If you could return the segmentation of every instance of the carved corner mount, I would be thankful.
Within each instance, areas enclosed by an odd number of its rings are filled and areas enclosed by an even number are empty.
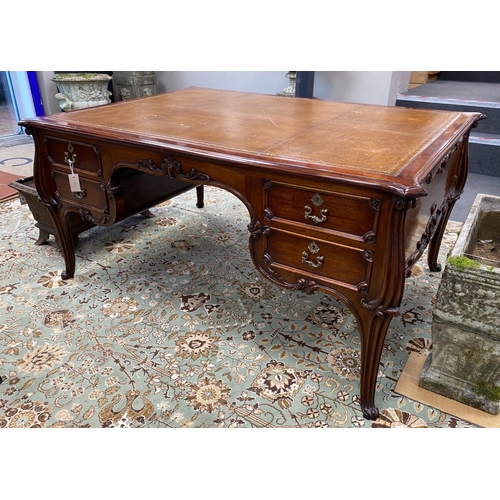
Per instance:
[[[251,238],[254,240],[259,240],[262,235],[266,235],[270,234],[271,230],[272,229],[268,226],[262,226],[262,224],[257,220],[253,220],[248,224],[247,228],[248,230],[251,234]]]
[[[381,208],[381,200],[377,198],[373,198],[369,200],[372,207],[375,211],[379,211]]]
[[[269,208],[265,208],[263,212],[263,218],[266,220],[271,220],[274,218],[274,214],[272,212]]]
[[[373,231],[371,230],[363,235],[363,241],[366,243],[374,245],[377,241],[377,238]]]
[[[374,254],[373,252],[368,250],[364,250],[362,253],[363,257],[367,262],[372,263],[373,263],[374,259]]]

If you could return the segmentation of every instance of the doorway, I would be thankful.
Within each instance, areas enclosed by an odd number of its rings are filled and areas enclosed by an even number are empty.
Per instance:
[[[37,76],[37,72],[31,71],[2,71],[0,74],[0,139],[8,138],[14,136],[25,136],[24,132],[22,128],[18,126],[18,122],[23,119],[38,116],[44,115],[44,111]]]
[[[19,134],[21,131],[17,123],[19,118],[16,106],[14,94],[8,72],[2,71],[0,74],[0,138],[7,137]]]

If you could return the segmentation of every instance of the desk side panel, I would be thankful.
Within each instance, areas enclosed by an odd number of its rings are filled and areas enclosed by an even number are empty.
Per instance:
[[[425,178],[422,185],[428,195],[415,200],[412,207],[408,210],[405,228],[405,241],[406,275],[409,276],[413,265],[422,255],[436,234],[440,238],[453,208],[456,201],[463,192],[467,177],[468,165],[468,133],[466,136],[460,138],[438,162]],[[437,266],[434,270],[439,270]]]

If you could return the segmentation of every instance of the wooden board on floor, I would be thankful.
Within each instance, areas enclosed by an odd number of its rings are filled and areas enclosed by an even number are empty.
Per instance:
[[[10,187],[8,184],[19,179],[19,176],[12,174],[6,172],[0,171],[0,202],[15,198],[20,194],[17,190]]]
[[[395,388],[395,392],[413,400],[432,407],[476,425],[487,428],[500,428],[500,415],[493,415],[479,410],[419,387],[419,380],[427,356],[419,353],[411,353],[403,371]]]

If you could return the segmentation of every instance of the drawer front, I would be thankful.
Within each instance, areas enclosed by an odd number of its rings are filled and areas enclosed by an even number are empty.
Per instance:
[[[101,211],[108,211],[108,206],[107,195],[102,183],[85,178],[80,176],[79,179],[82,191],[78,193],[73,193],[70,188],[69,178],[66,173],[53,170],[53,175],[57,191],[61,199],[67,203],[79,206],[92,208]]]
[[[369,285],[374,255],[373,252],[357,248],[335,244],[322,240],[303,237],[287,232],[272,230],[266,237],[267,255],[263,260],[269,262],[279,272],[279,267],[291,268],[301,274],[305,273],[325,278],[321,281],[332,281],[357,290],[364,289]]]
[[[271,221],[276,218],[297,222],[324,229],[347,234],[361,239],[366,235],[376,235],[377,224],[380,211],[380,201],[371,198],[340,193],[331,193],[298,188],[272,182],[265,192],[265,218]]]
[[[65,139],[46,136],[44,137],[48,155],[52,163],[61,166],[65,166],[69,173],[71,161],[75,173],[90,173],[100,177],[102,174],[102,170],[99,149],[96,145]]]

